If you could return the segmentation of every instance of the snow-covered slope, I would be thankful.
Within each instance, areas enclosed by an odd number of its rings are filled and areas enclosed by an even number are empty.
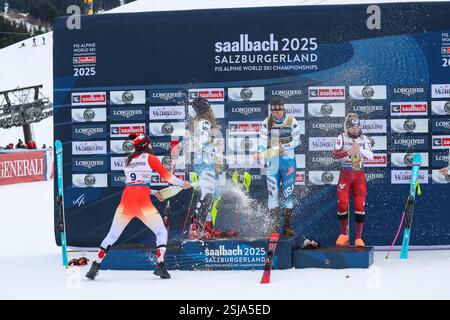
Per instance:
[[[53,76],[52,72],[53,60],[52,54],[53,44],[52,34],[51,32],[44,35],[47,44],[42,45],[42,36],[36,37],[37,47],[32,47],[33,43],[31,38],[24,41],[25,47],[18,48],[22,42],[0,49],[0,91],[41,84],[43,84],[42,93],[53,100]],[[53,122],[52,118],[48,118],[40,122],[32,125],[34,135],[39,147],[43,144],[53,144]],[[8,129],[0,129],[0,146],[4,146],[11,142],[15,144],[18,138],[23,138],[23,131],[21,127],[15,127]]]

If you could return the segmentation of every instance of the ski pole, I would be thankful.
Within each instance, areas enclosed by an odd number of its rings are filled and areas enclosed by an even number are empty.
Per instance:
[[[180,240],[180,242],[182,242],[184,237],[184,235],[191,209],[193,201],[196,191],[197,187],[194,187],[192,191],[191,197],[188,208],[186,213],[185,220],[181,235]],[[196,172],[193,172],[191,181],[197,183],[198,183],[198,176]]]
[[[387,253],[386,258],[387,260],[389,256],[389,255],[392,250],[399,235],[402,227],[405,215],[406,210],[404,210],[402,216],[398,230],[394,239]]]
[[[239,173],[238,171],[234,171],[232,175],[232,179],[235,185],[240,189],[239,177]],[[236,201],[235,210],[234,228],[236,230],[237,230],[238,216],[238,210],[239,206],[238,205],[238,201]]]

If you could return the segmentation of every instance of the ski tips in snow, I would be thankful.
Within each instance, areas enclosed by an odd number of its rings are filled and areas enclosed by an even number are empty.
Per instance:
[[[266,284],[270,283],[271,270],[272,266],[273,257],[275,253],[276,247],[280,237],[279,233],[271,233],[269,237],[269,242],[268,251],[265,260],[263,273],[260,284]]]

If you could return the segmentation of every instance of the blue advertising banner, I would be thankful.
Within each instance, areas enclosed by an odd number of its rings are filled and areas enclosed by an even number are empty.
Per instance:
[[[359,114],[363,131],[369,138],[376,158],[365,167],[367,184],[366,217],[363,238],[367,245],[388,246],[394,237],[408,193],[410,174],[408,150],[421,153],[423,161],[419,177],[422,185],[422,196],[417,199],[411,236],[411,245],[450,245],[450,216],[445,214],[450,194],[449,178],[439,176],[438,169],[446,163],[450,146],[449,116],[450,106],[450,2],[378,4],[369,11],[367,5],[306,6],[155,12],[82,16],[80,29],[68,29],[65,18],[56,18],[54,28],[54,136],[63,142],[67,240],[70,246],[97,247],[109,230],[125,181],[122,169],[125,157],[134,149],[127,137],[131,133],[145,133],[151,136],[154,153],[165,163],[170,154],[173,137],[183,142],[189,133],[195,113],[189,103],[198,96],[208,98],[222,136],[225,159],[223,170],[217,172],[217,192],[223,196],[217,207],[216,228],[237,230],[243,239],[265,239],[267,234],[268,198],[266,168],[252,157],[257,150],[262,122],[269,116],[269,101],[274,98],[284,98],[286,110],[297,121],[302,143],[295,149],[294,226],[299,236],[318,240],[324,245],[333,245],[340,231],[337,215],[337,189],[340,165],[333,160],[333,147],[348,111]],[[176,244],[181,240],[192,191],[182,191],[171,203],[169,243]],[[125,230],[118,242],[124,244],[154,244],[154,234],[136,218]],[[175,175],[188,180],[196,169],[189,163],[181,162],[176,165]],[[253,176],[248,195],[242,185],[245,170]],[[156,174],[152,180],[156,189],[167,186],[167,182]],[[151,198],[159,212],[163,212],[165,204]],[[235,186],[231,178],[236,171],[239,175],[239,186]],[[282,205],[284,190],[279,190]]]

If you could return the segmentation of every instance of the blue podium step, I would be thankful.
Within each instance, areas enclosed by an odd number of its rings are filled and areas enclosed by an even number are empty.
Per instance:
[[[177,246],[168,248],[166,254],[165,260],[167,265],[170,270],[262,270],[268,245],[268,240],[253,240],[225,239],[223,240],[199,241],[186,241]],[[139,246],[128,246],[119,246],[110,250],[102,264],[102,269],[109,270],[153,270],[156,264],[155,248]],[[295,237],[280,239],[273,261],[273,269],[287,269],[292,268],[292,253],[299,245],[299,239]]]
[[[374,252],[373,247],[355,248],[357,247],[344,247],[342,248],[334,247],[329,248],[307,249],[302,249],[300,248],[293,251],[293,264],[294,268],[325,268],[334,269],[357,268],[369,268],[374,260]]]

